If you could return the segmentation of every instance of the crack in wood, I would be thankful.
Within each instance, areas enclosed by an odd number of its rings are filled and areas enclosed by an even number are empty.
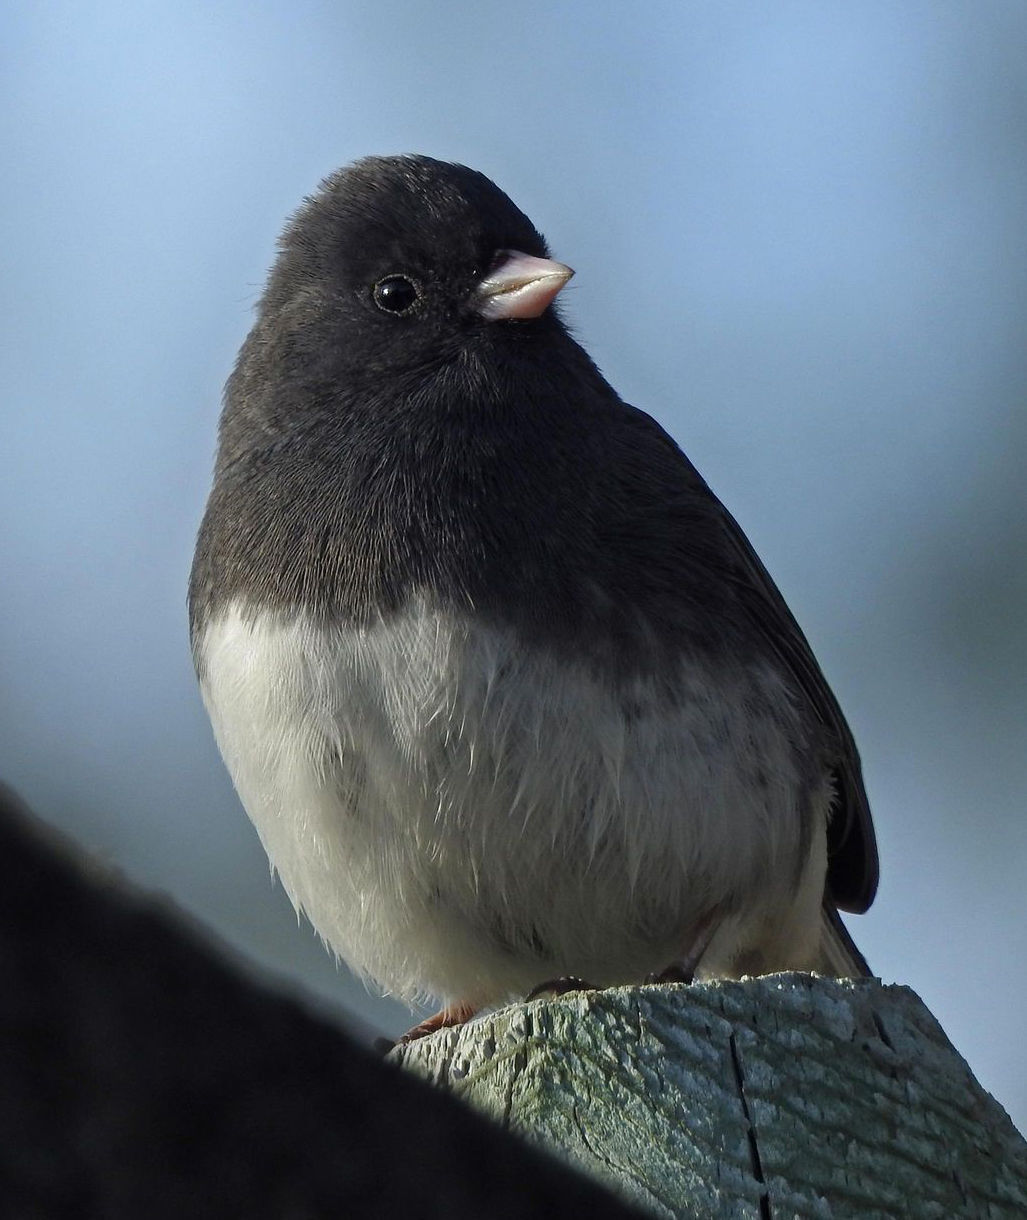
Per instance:
[[[451,1082],[451,1065],[452,1057],[455,1053],[455,1047],[452,1043],[448,1048],[448,1052],[442,1057],[439,1065],[438,1080],[438,1084],[445,1089],[449,1089]]]
[[[870,1015],[875,1026],[880,1040],[889,1050],[895,1051],[894,1046],[886,1030],[883,1022],[880,1016],[875,1010],[871,1009]]]
[[[509,1128],[513,1109],[514,1093],[518,1079],[527,1069],[529,1041],[534,1035],[534,1022],[530,1011],[524,1011],[524,1039],[520,1047],[516,1051],[513,1058],[504,1101],[501,1125],[505,1128]]]
[[[747,1133],[753,1177],[760,1186],[759,1207],[761,1220],[773,1220],[768,1186],[763,1172],[755,1128],[745,1092],[744,1076],[739,1055],[735,1032],[729,1035],[729,1046],[737,1090],[747,1128]]]
[[[596,1163],[605,1166],[608,1172],[607,1180],[612,1189],[623,1195],[625,1181],[630,1182],[641,1195],[661,1206],[668,1206],[667,1201],[654,1191],[650,1183],[629,1166],[617,1163],[604,1150],[601,1142],[597,1142],[590,1136],[586,1122],[582,1119],[577,1101],[573,1101],[571,1108],[571,1119],[583,1146],[589,1152]],[[634,1192],[627,1192],[629,1198],[634,1198]]]

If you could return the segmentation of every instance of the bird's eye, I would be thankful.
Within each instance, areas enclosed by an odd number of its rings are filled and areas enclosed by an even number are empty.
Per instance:
[[[420,298],[419,287],[407,276],[395,274],[384,277],[374,285],[373,298],[379,309],[397,315],[409,314]]]

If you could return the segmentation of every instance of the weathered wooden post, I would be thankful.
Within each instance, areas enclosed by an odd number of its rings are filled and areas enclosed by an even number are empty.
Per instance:
[[[599,1178],[624,1197],[660,1216],[770,1220],[776,1218],[972,1217],[999,1220],[1027,1217],[1027,1146],[999,1104],[984,1091],[915,993],[874,980],[844,981],[795,973],[728,982],[591,991],[508,1007],[461,1028],[442,1032],[392,1052],[396,1060],[483,1110],[503,1125]]]

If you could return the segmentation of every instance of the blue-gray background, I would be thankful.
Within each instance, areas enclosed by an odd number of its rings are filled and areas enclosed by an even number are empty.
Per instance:
[[[987,1087],[1027,1126],[1025,1007],[1027,556],[1024,488],[1027,288],[1027,8],[1020,0],[949,3],[481,3],[139,2],[6,4],[0,11],[2,298],[0,771],[41,813],[145,887],[168,893],[244,957],[335,1006],[395,1032],[407,1016],[342,975],[286,904],[222,769],[194,686],[186,640],[184,593],[193,537],[208,484],[220,388],[247,327],[283,218],[328,170],[366,152],[420,151],[467,162],[496,178],[579,272],[566,297],[568,317],[614,385],[665,423],[741,521],[802,621],[851,721],[863,753],[882,848],[883,886],[871,915],[850,922],[876,970],[919,991]]]

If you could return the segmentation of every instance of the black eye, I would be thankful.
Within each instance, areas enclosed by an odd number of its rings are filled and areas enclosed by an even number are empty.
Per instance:
[[[388,275],[374,285],[373,296],[376,305],[385,312],[400,315],[408,313],[419,300],[420,294],[418,287],[411,279],[403,275]]]

